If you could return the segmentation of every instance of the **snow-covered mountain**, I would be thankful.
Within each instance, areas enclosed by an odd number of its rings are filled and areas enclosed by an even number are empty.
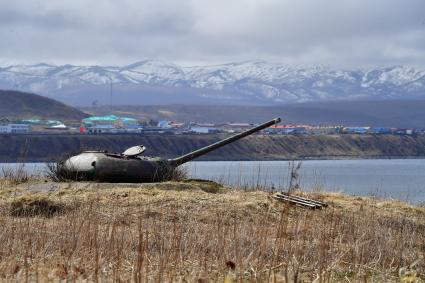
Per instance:
[[[298,68],[258,61],[252,61],[211,66],[184,67],[159,61],[148,60],[122,67],[114,66],[81,66],[65,65],[59,66],[44,64],[0,67],[0,89],[11,89],[29,91],[61,100],[76,105],[87,105],[96,100],[101,104],[109,104],[111,84],[114,104],[139,104],[200,103],[204,102],[226,104],[230,103],[245,104],[269,104],[314,101],[354,99],[417,98],[425,98],[425,71],[409,67],[401,66],[363,70],[339,70],[321,67]]]

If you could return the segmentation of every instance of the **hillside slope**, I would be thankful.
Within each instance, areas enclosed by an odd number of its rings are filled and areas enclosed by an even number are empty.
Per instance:
[[[88,115],[79,110],[66,105],[60,102],[38,95],[30,93],[6,90],[0,90],[0,117],[15,118],[29,118],[57,119],[66,120],[80,120]]]
[[[406,136],[361,136],[357,135],[313,136],[269,136],[255,135],[243,139],[212,152],[197,160],[267,160],[345,158],[371,158],[394,157],[425,157],[425,136],[412,137]],[[172,158],[214,143],[225,136],[207,135],[150,136],[130,135],[22,135],[0,136],[0,162],[31,161],[56,161],[60,158],[66,157],[84,150],[107,150],[111,152],[121,152],[131,146],[143,144],[147,147],[146,155]]]

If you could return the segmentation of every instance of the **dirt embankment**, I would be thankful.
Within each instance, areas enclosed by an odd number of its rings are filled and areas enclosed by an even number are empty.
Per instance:
[[[408,136],[376,135],[340,135],[318,136],[278,136],[257,135],[251,136],[212,152],[198,160],[262,160],[295,159],[351,158],[378,158],[383,157],[387,158],[404,157],[425,157],[425,136],[412,137]],[[220,135],[153,135],[149,136],[133,135],[0,135],[0,162],[33,161],[53,161],[60,157],[68,156],[83,150],[105,149],[111,152],[121,152],[130,146],[142,144],[148,148],[145,154],[155,156],[174,157],[205,146],[217,141],[226,136]]]

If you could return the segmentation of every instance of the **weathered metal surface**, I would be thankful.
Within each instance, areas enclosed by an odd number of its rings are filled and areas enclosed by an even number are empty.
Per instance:
[[[140,146],[134,146],[129,148],[122,153],[123,156],[131,157],[135,157],[141,155],[146,149],[146,147],[142,145],[138,145]]]
[[[185,163],[210,152],[218,148],[228,144],[236,141],[242,138],[252,134],[280,122],[281,120],[280,118],[276,118],[258,126],[243,132],[235,135],[228,138],[205,147],[194,151],[185,155],[169,160],[169,161],[173,166],[177,166]]]
[[[145,146],[136,146],[128,149],[121,154],[109,153],[105,151],[87,151],[68,159],[62,163],[62,170],[69,176],[73,176],[78,180],[82,181],[87,180],[93,180],[107,182],[153,182],[167,180],[172,178],[175,172],[176,167],[223,146],[245,137],[270,126],[280,122],[280,118],[276,118],[251,129],[205,147],[179,157],[172,159],[165,159],[158,157],[148,157],[139,155],[145,150]]]

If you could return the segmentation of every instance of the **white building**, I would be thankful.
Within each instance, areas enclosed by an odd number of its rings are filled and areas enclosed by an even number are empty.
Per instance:
[[[204,134],[208,134],[220,132],[217,130],[219,129],[207,127],[201,126],[192,126],[190,129],[191,132],[195,133]]]
[[[9,129],[8,125],[0,125],[0,134],[5,133],[9,133]]]
[[[5,125],[0,125],[0,133],[6,134],[10,134],[10,133],[14,134],[15,133],[22,134],[30,132],[30,126],[27,124],[9,124]]]

